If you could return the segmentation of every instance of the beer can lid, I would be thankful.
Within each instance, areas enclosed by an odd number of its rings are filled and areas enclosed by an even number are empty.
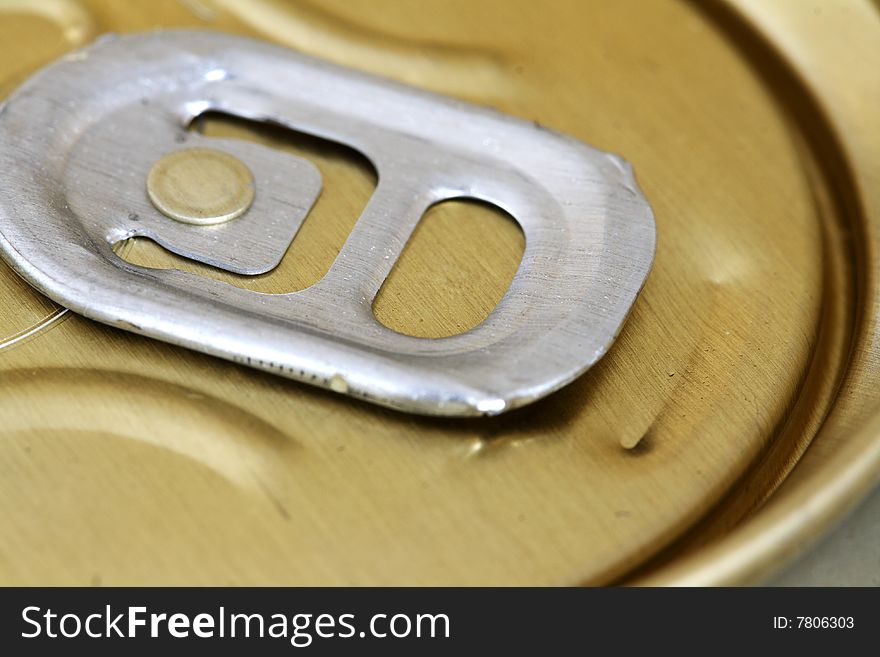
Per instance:
[[[878,308],[880,181],[880,20],[868,0],[839,7],[820,2],[625,3],[496,1],[328,2],[313,6],[265,2],[132,4],[67,1],[0,6],[0,99],[52,59],[71,56],[106,31],[122,33],[173,27],[209,28],[264,39],[328,61],[506,112],[626,158],[654,212],[658,239],[652,271],[613,347],[589,372],[544,399],[496,417],[430,418],[385,409],[87,320],[52,303],[0,262],[0,503],[5,529],[0,539],[6,584],[485,584],[740,583],[758,580],[832,525],[872,485],[880,471]],[[476,328],[504,296],[528,245],[512,218],[496,208],[452,200],[427,211],[371,307],[378,321],[401,334],[437,339]],[[326,274],[379,182],[371,162],[341,144],[244,116],[211,113],[193,121],[191,133],[259,143],[309,160],[321,173],[324,188],[277,268],[255,276],[227,272],[177,255],[144,238],[119,242],[116,253],[134,265],[194,273],[268,295],[307,289]]]

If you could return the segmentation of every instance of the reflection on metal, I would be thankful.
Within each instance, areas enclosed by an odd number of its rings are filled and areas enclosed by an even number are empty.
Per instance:
[[[77,2],[73,0],[43,0],[36,2],[29,0],[0,0],[0,11],[5,14],[14,13],[29,14],[47,19],[59,27],[65,40],[72,46],[79,46],[84,44],[94,37],[97,32],[95,22],[90,13]]]
[[[203,3],[188,2],[187,7],[197,15],[215,17],[222,12],[227,12],[268,39],[311,55],[363,70],[382,74],[407,83],[445,93],[468,97],[509,96],[516,87],[510,75],[512,67],[499,52],[472,44],[460,43],[453,47],[448,44],[371,28],[362,20],[353,21],[340,14],[338,10],[308,1],[293,3],[276,0],[207,0]]]
[[[68,309],[64,308],[58,308],[39,321],[13,335],[0,339],[0,351],[7,349],[19,344],[37,335],[39,332],[49,328],[66,316]]]
[[[0,228],[4,255],[22,276],[53,299],[91,318],[399,409],[438,415],[496,414],[538,399],[568,383],[597,361],[614,340],[648,274],[654,251],[654,220],[625,162],[534,124],[307,58],[263,43],[206,32],[162,32],[102,41],[38,74],[10,98],[0,119],[0,163],[10,183],[0,192]],[[499,305],[480,326],[464,334],[436,340],[405,337],[382,326],[372,315],[372,302],[422,215],[433,204],[451,198],[474,198],[502,207],[520,223],[527,239],[521,267]],[[150,237],[175,253],[236,273],[263,273],[278,264],[321,189],[320,175],[306,160],[256,145],[189,134],[183,129],[207,110],[272,122],[356,147],[376,165],[381,182],[329,273],[313,287],[291,294],[263,295],[179,271],[152,270],[129,264],[114,254],[113,244],[136,235]],[[253,173],[257,193],[252,208],[238,220],[208,227],[169,222],[148,201],[142,187],[154,162],[193,147],[216,149],[242,160]]]

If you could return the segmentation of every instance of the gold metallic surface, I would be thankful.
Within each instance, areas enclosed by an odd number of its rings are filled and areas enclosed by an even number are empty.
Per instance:
[[[590,373],[548,399],[500,418],[460,421],[423,419],[380,409],[67,315],[51,322],[56,307],[27,288],[3,264],[0,278],[0,580],[6,583],[79,584],[566,584],[623,581],[745,581],[786,556],[863,490],[880,467],[877,434],[870,423],[877,401],[876,289],[880,132],[876,123],[879,22],[873,5],[796,2],[687,3],[670,0],[595,2],[340,0],[319,2],[205,0],[0,2],[0,94],[8,93],[33,70],[104,31],[126,32],[168,26],[201,26],[274,40],[302,51],[523,116],[628,158],[656,213],[658,244],[654,269],[614,348]],[[449,335],[479,323],[505,290],[522,254],[522,232],[502,217],[440,207],[423,221],[373,307],[378,318],[396,330],[422,336]],[[375,185],[375,172],[344,150],[291,132],[213,115],[196,127],[208,135],[251,139],[311,158],[321,170],[325,189],[278,269],[257,277],[235,276],[184,260],[143,239],[127,245],[126,259],[153,266],[186,268],[260,291],[291,291],[311,284],[327,270]],[[26,340],[9,340],[49,322]]]
[[[253,175],[245,164],[235,157],[225,152],[207,148],[188,148],[169,153],[156,162],[148,173],[146,184],[147,193],[154,206],[168,217],[187,224],[208,226],[222,223],[239,217],[249,209],[253,202],[255,195]]]
[[[880,47],[880,7],[875,3],[801,3],[796,0],[762,3],[755,0],[736,0],[730,13],[721,13],[748,45],[765,56],[776,56],[786,63],[772,75],[777,85],[787,91],[799,123],[811,141],[810,147],[834,193],[820,201],[836,214],[838,222],[829,229],[828,241],[849,255],[845,270],[855,311],[851,319],[848,352],[836,356],[848,366],[837,387],[835,402],[792,473],[780,481],[776,493],[744,522],[731,527],[711,527],[711,521],[693,529],[691,538],[674,547],[658,567],[645,568],[636,582],[648,584],[725,584],[755,581],[788,560],[844,518],[846,513],[880,478],[880,292],[878,287],[880,232],[880,115],[870,109],[880,103]],[[844,295],[840,280],[831,280],[827,297],[830,304]],[[711,539],[701,536],[709,525]]]

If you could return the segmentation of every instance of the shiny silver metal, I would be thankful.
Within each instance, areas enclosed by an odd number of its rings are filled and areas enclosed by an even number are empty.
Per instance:
[[[264,43],[210,32],[168,31],[119,38],[109,37],[43,70],[21,86],[0,110],[0,243],[4,257],[31,284],[58,302],[90,318],[405,411],[441,415],[495,414],[529,403],[565,385],[599,360],[614,340],[648,274],[654,253],[655,227],[651,211],[625,161],[529,122],[337,66]],[[522,262],[505,296],[483,324],[461,335],[435,340],[397,334],[374,319],[371,304],[423,213],[434,203],[453,198],[477,198],[498,206],[517,219],[527,239]],[[135,235],[147,235],[178,254],[231,271],[252,275],[276,266],[320,191],[320,176],[309,162],[255,144],[208,138],[185,131],[192,120],[208,110],[274,123],[352,146],[369,158],[380,175],[378,186],[335,262],[322,280],[304,291],[275,295],[258,293],[176,270],[153,270],[128,263],[113,253],[113,244]],[[168,220],[152,207],[143,188],[150,165],[176,148],[209,147],[233,154],[252,170],[257,188],[255,203],[245,215],[218,226],[192,226]]]

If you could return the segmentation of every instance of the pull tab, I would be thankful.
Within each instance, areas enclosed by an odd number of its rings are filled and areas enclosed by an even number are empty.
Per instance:
[[[526,121],[320,61],[265,43],[209,32],[169,31],[103,40],[48,67],[25,83],[0,110],[0,232],[3,257],[30,283],[52,299],[89,318],[404,411],[437,415],[497,414],[545,396],[584,372],[607,352],[651,269],[655,240],[654,218],[626,162]],[[449,199],[476,199],[499,206],[518,221],[527,239],[522,262],[505,296],[482,324],[464,334],[439,339],[418,338],[393,332],[374,319],[371,304],[421,217],[432,204]],[[307,160],[250,143],[191,135],[183,145],[179,137],[194,118],[208,111],[275,123],[355,148],[371,160],[379,174],[379,185],[325,278],[303,291],[274,295],[257,293],[183,271],[143,269],[116,256],[112,244],[131,236],[147,236],[180,255],[243,275],[267,272],[277,265],[322,189],[319,171]]]

